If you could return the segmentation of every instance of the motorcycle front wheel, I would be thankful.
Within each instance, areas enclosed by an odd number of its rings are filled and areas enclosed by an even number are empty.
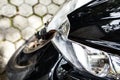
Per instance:
[[[36,45],[36,41],[35,36],[32,37],[17,50],[14,54],[9,61],[7,65],[6,70],[9,80],[37,80],[44,76],[48,73],[49,73],[51,69],[54,65],[58,59],[59,54],[58,54],[57,50],[56,50],[51,42],[51,40],[54,34],[54,31],[51,31],[48,38],[45,40],[39,40],[37,44]]]

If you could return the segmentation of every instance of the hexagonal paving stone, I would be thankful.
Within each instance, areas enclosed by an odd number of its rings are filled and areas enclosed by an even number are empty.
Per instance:
[[[9,18],[1,18],[0,21],[0,29],[5,29],[10,27],[11,26],[11,22]]]
[[[4,42],[0,42],[0,56],[2,56],[2,61],[3,71],[8,61],[11,57],[15,51],[15,45],[12,43],[8,41],[2,41]],[[1,69],[1,64],[0,67]],[[1,63],[1,62],[0,61],[0,63]]]
[[[34,7],[35,12],[37,15],[42,16],[46,14],[47,14],[47,9],[45,5],[39,4]]]
[[[4,42],[0,42],[0,56],[2,56],[6,58],[10,58],[15,51],[15,46],[12,42],[6,41],[2,41]]]
[[[54,4],[50,4],[48,7],[48,13],[53,14],[53,15],[59,10],[59,6]]]
[[[4,34],[2,30],[0,30],[0,40],[1,42],[4,38]]]
[[[22,4],[19,8],[19,14],[23,16],[27,17],[33,14],[32,6],[31,6],[27,4]]]
[[[1,9],[2,15],[9,17],[11,17],[15,15],[16,13],[16,7],[12,5],[8,4],[4,5]]]
[[[2,10],[0,8],[0,15],[2,15]]]
[[[38,27],[42,26],[42,21],[40,17],[34,15],[28,18],[29,24],[29,26],[35,29],[40,28]]]
[[[28,39],[36,32],[35,29],[31,28],[32,27],[28,27],[23,30],[22,31],[22,36],[26,41]]]
[[[40,3],[46,5],[48,5],[53,1],[49,0],[39,0]]]
[[[19,6],[25,1],[23,0],[10,0],[11,3],[17,6]]]
[[[66,0],[53,0],[53,2],[59,5],[63,4],[65,1]]]
[[[26,41],[22,39],[20,40],[15,43],[16,47],[17,50],[18,48]]]
[[[6,64],[5,65],[4,59],[1,55],[0,58],[0,73],[4,72]],[[0,79],[1,80],[1,77]]]
[[[47,15],[43,17],[43,22],[45,23],[50,20],[53,16],[49,14],[47,14]]]
[[[4,35],[0,33],[0,40],[1,42],[4,38]]]
[[[0,8],[4,5],[8,3],[8,0],[0,0]]]
[[[35,31],[39,31],[45,27],[45,25],[44,25],[40,27]]]
[[[24,17],[19,15],[17,16],[13,19],[13,23],[15,27],[19,28],[21,30],[27,27],[28,27],[28,20]]]
[[[25,0],[25,4],[26,3],[33,6],[34,5],[38,3],[38,0]]]
[[[21,37],[21,36],[18,30],[14,28],[10,27],[12,28],[7,29],[6,32],[5,36],[6,40],[8,40],[12,42],[14,42],[20,39]]]

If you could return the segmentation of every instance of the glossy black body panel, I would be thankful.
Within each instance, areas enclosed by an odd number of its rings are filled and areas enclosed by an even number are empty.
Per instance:
[[[71,25],[70,30],[69,39],[76,41],[95,48],[104,50],[105,51],[118,54],[119,56],[120,50],[120,0],[94,0],[78,9],[68,15],[69,20]]]

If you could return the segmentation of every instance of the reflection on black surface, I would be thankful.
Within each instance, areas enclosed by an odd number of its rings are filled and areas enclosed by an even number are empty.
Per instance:
[[[83,43],[92,47],[96,47],[96,45],[100,48],[102,47],[98,46],[100,44],[95,43],[95,44],[90,42],[90,41],[87,40],[96,41],[96,40],[99,41],[108,41],[109,43],[111,42],[115,42],[113,43],[119,44],[120,42],[120,35],[119,37],[120,33],[120,0],[95,0],[97,1],[93,1],[86,5],[76,10],[68,15],[69,20],[71,25],[70,30],[69,39],[82,43]],[[118,47],[114,48],[114,49],[119,50]],[[108,47],[110,46],[105,46]],[[108,44],[107,42],[106,44]]]

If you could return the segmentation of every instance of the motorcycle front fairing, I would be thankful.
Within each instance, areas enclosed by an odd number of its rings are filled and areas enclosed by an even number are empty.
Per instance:
[[[115,54],[120,55],[119,52],[120,54],[120,1],[118,0],[94,0],[96,1],[91,1],[90,3],[83,6],[74,11],[68,15],[68,16],[70,23],[70,30],[68,38],[71,40],[76,41],[80,43],[82,43],[89,46],[99,49]]]

